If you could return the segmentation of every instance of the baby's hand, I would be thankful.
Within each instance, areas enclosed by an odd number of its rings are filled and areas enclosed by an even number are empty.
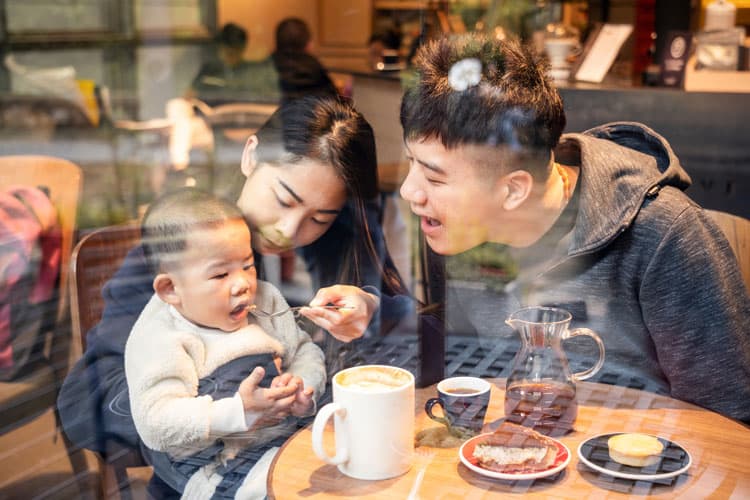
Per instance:
[[[297,417],[302,417],[309,416],[314,405],[313,398],[314,389],[310,387],[297,391],[295,399],[290,408],[291,410],[291,414]]]
[[[284,373],[280,375],[273,378],[271,384],[271,388],[283,387],[288,385],[292,379],[292,375],[288,373]]]
[[[281,379],[284,375],[274,378],[270,388],[266,389],[258,386],[265,374],[265,370],[261,367],[256,367],[247,378],[242,381],[238,389],[243,405],[245,411],[252,411],[270,415],[280,415],[290,411],[291,405],[295,402],[296,398],[297,388],[296,384],[286,383],[273,385],[277,379]]]
[[[298,388],[295,395],[295,398],[290,407],[290,411],[293,416],[300,417],[308,416],[313,406],[313,395],[314,391],[312,387],[304,388],[304,383],[301,378],[296,376],[291,379],[296,383]]]

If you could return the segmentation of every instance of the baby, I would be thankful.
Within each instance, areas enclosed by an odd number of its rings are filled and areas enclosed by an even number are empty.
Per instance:
[[[125,348],[125,367],[132,413],[137,431],[147,449],[145,453],[160,478],[188,498],[252,498],[265,496],[265,475],[277,448],[295,429],[295,418],[315,413],[314,397],[322,393],[325,383],[324,354],[296,324],[292,314],[257,319],[247,314],[250,305],[271,313],[288,307],[279,291],[266,282],[257,281],[250,232],[237,206],[194,189],[184,189],[162,196],[151,205],[143,218],[142,235],[145,252],[154,273],[154,294],[133,327]]]

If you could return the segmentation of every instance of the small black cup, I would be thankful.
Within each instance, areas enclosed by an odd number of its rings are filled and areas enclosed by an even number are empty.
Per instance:
[[[445,379],[438,384],[438,397],[429,399],[425,405],[425,411],[430,418],[445,425],[452,435],[463,439],[471,437],[481,432],[490,398],[491,383],[476,377],[454,377]],[[443,416],[433,415],[433,408],[436,404],[442,408]]]

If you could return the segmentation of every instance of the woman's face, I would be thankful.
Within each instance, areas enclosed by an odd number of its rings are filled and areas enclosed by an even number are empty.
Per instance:
[[[242,166],[247,179],[237,203],[251,226],[253,247],[262,254],[277,254],[289,249],[308,245],[324,234],[341,210],[347,198],[344,182],[336,175],[332,166],[308,159],[296,164],[273,165],[263,164]]]

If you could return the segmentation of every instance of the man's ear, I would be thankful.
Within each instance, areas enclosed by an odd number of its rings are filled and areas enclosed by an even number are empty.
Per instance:
[[[502,177],[503,190],[503,208],[506,210],[513,210],[519,207],[528,198],[532,191],[534,183],[534,179],[530,173],[524,170],[515,170]]]
[[[243,174],[247,177],[249,177],[256,165],[255,151],[259,142],[257,136],[253,134],[248,139],[242,154],[241,163],[241,169]]]
[[[166,303],[173,305],[179,305],[180,301],[180,298],[175,289],[175,285],[169,274],[165,273],[160,273],[154,278],[153,287],[157,295]]]

